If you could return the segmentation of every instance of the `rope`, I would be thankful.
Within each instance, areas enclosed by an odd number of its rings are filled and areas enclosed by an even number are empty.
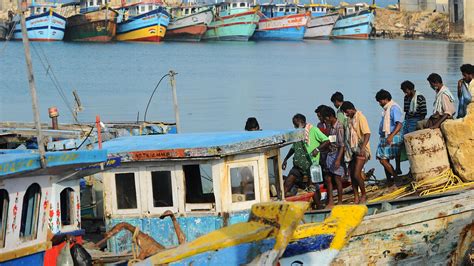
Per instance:
[[[136,263],[141,261],[138,257],[139,251],[139,247],[137,242],[137,238],[140,231],[138,227],[138,225],[135,229],[135,230],[132,237],[132,251],[133,259],[129,260],[128,265],[133,265]]]
[[[144,116],[144,120],[146,123],[147,112],[152,99],[157,89],[162,81],[165,77],[169,76],[169,73],[168,73],[161,77],[161,78],[154,89],[149,99],[145,110]]]
[[[390,200],[401,198],[418,192],[420,196],[424,196],[435,195],[455,190],[462,189],[474,186],[474,182],[464,182],[457,176],[453,172],[451,168],[450,168],[445,171],[439,175],[434,177],[424,179],[419,181],[415,181],[408,185],[406,185],[392,192],[379,197],[369,201],[369,203],[374,203],[374,202]]]

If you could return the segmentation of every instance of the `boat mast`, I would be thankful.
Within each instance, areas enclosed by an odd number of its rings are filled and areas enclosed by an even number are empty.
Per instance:
[[[22,40],[24,45],[25,57],[27,67],[29,87],[32,99],[32,106],[34,117],[34,121],[37,133],[37,140],[38,148],[40,155],[40,159],[41,167],[44,168],[46,167],[44,140],[42,134],[40,121],[40,117],[38,109],[37,95],[36,90],[34,78],[30,50],[30,45],[29,40],[27,34],[25,14],[25,8],[22,7],[22,3],[24,3],[26,7],[27,2],[21,2],[21,0],[18,0],[18,7],[20,14],[20,19],[22,36]]]

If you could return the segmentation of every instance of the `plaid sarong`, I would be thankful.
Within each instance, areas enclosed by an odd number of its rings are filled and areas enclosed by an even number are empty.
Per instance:
[[[386,138],[381,136],[380,139],[376,154],[377,159],[386,159],[390,160],[395,158],[399,154],[401,146],[402,144],[403,146],[403,139],[400,133],[394,136],[394,137],[391,145],[387,145]]]

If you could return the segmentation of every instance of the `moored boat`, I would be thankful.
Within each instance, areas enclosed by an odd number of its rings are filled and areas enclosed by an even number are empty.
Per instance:
[[[248,1],[231,0],[217,4],[214,8],[215,15],[202,39],[204,40],[225,41],[248,41],[251,36],[253,35],[259,20],[260,19],[257,13],[258,9],[251,7],[252,2]]]
[[[213,11],[211,7],[207,6],[188,6],[182,7],[172,8],[170,12],[172,18],[168,27],[168,31],[166,37],[165,35],[165,40],[178,41],[200,41],[202,37],[207,30],[214,17]]]
[[[116,21],[118,13],[108,6],[101,6],[100,0],[96,2],[91,1],[81,0],[80,3],[81,6],[80,13],[67,18],[67,23],[65,40],[72,41],[104,42],[110,41],[115,37],[116,31]],[[105,4],[103,0],[101,4]]]
[[[170,15],[158,1],[144,1],[125,6],[123,7],[128,10],[128,18],[118,24],[117,28],[116,39],[119,41],[137,41],[160,42],[165,36],[170,19]]]
[[[39,154],[31,151],[7,150],[2,150],[0,157],[0,261],[0,265],[55,265],[60,251],[66,243],[63,239],[68,235],[72,237],[76,243],[82,244],[84,232],[81,228],[79,178],[100,171],[100,167],[88,167],[106,161],[107,155],[106,150],[84,151],[53,152],[45,154],[46,167],[41,167]]]
[[[374,11],[370,8],[368,9],[361,5],[356,5],[352,6],[346,6],[342,8],[343,15],[336,22],[332,31],[331,37],[335,38],[354,39],[368,39],[372,31],[375,18]]]
[[[308,25],[305,33],[304,38],[325,39],[329,38],[335,24],[339,17],[339,13],[329,13],[331,6],[326,4],[310,4],[304,6],[305,10],[311,13],[311,19]]]
[[[66,24],[66,20],[64,17],[53,11],[54,5],[38,4],[29,6],[30,12],[30,16],[26,17],[26,23],[27,33],[29,40],[34,41],[59,41],[63,40],[65,32]],[[16,21],[13,39],[20,40],[22,39],[21,26],[19,22],[19,15],[13,19]]]
[[[298,13],[298,7],[294,4],[263,4],[260,6],[261,14],[260,12],[261,17],[252,39],[259,40],[302,40],[305,34],[306,28],[309,22],[310,18],[309,14],[305,13]]]

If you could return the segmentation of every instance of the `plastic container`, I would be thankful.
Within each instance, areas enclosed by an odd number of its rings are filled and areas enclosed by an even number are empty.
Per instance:
[[[320,165],[315,163],[311,165],[310,170],[311,179],[312,183],[319,183],[323,181],[323,178],[322,169]]]

